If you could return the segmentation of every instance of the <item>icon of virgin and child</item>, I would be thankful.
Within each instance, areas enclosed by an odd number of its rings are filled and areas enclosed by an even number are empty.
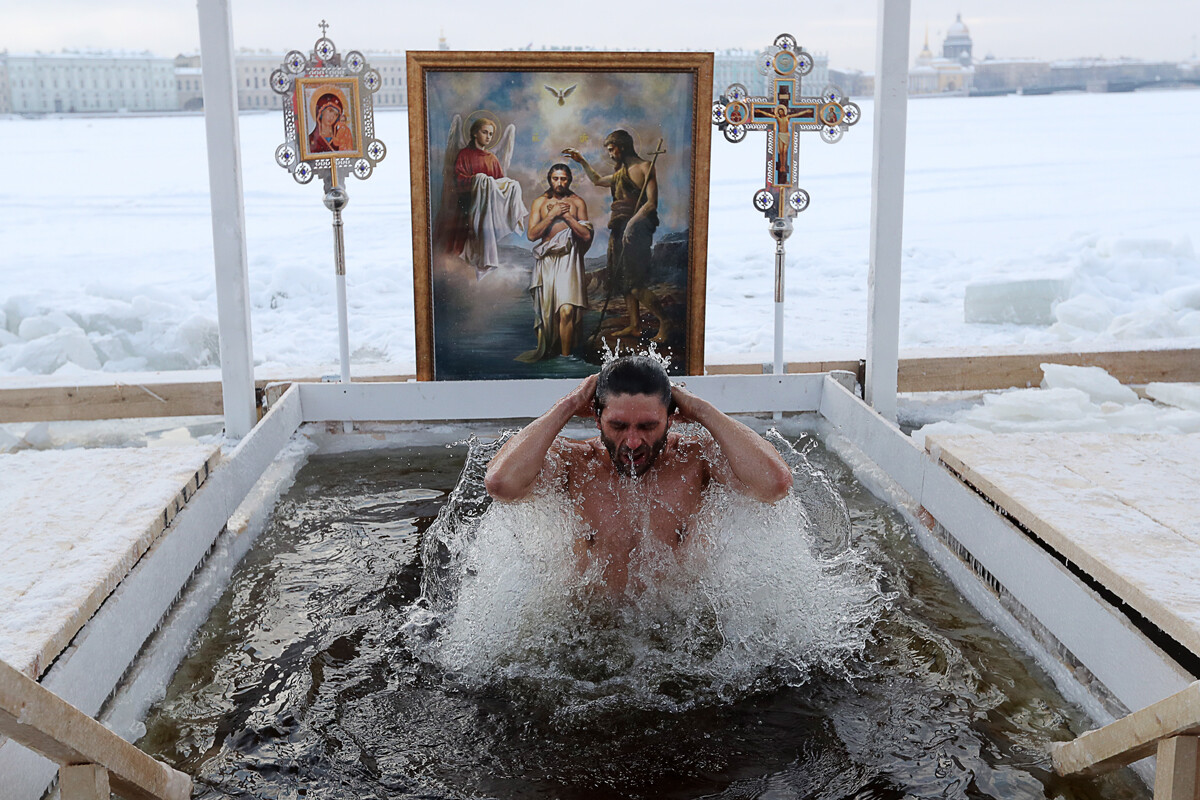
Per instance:
[[[328,84],[313,89],[308,99],[308,111],[312,126],[307,138],[308,154],[352,151],[356,149],[353,131],[348,113],[350,109],[346,94],[341,87]]]
[[[576,147],[563,147],[544,172],[545,188],[534,196],[527,210],[520,182],[507,175],[515,144],[515,125],[509,124],[499,137],[497,120],[482,114],[464,123],[457,114],[452,121],[442,171],[442,200],[434,230],[434,249],[444,264],[447,258],[471,266],[478,278],[501,265],[501,239],[522,233],[532,245],[533,265],[528,290],[533,306],[536,347],[516,356],[517,361],[531,363],[558,356],[570,358],[585,337],[582,318],[589,305],[585,257],[598,233],[587,202],[573,188],[580,174],[595,186],[612,194],[608,221],[607,296],[624,300],[626,323],[620,330],[605,335],[640,338],[651,334],[656,342],[666,342],[672,326],[649,284],[653,235],[659,224],[659,165],[638,153],[632,134],[621,128],[613,129],[602,141],[606,165],[594,164]],[[641,316],[643,308],[655,316],[658,326],[644,331]]]

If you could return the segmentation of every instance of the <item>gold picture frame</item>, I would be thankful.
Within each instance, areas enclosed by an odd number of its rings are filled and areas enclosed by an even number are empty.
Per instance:
[[[700,374],[703,370],[712,61],[711,53],[552,52],[422,52],[407,53],[417,374],[420,380],[583,376],[597,370],[604,352],[655,349],[669,358],[672,374]],[[572,268],[549,258],[580,260]]]
[[[333,156],[337,158],[358,158],[363,156],[363,119],[359,77],[355,76],[339,77],[304,77],[296,79],[294,99],[296,116],[298,122],[297,139],[300,150],[300,160],[304,161]],[[320,117],[321,111],[327,114],[324,126]],[[337,118],[329,121],[335,110]]]

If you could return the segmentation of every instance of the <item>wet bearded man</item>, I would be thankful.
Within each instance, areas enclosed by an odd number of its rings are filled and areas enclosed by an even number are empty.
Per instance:
[[[625,356],[612,361],[510,439],[489,464],[484,484],[495,501],[510,502],[526,498],[539,484],[563,486],[590,533],[577,544],[578,553],[604,565],[603,577],[610,594],[624,593],[634,551],[646,536],[669,548],[677,546],[691,529],[709,481],[717,481],[739,493],[764,502],[776,502],[790,492],[792,477],[789,468],[772,446],[752,430],[679,386],[672,386],[660,363],[648,356]],[[574,416],[596,418],[600,436],[586,441],[568,440],[557,435]],[[675,419],[699,423],[712,435],[712,441],[668,430]]]

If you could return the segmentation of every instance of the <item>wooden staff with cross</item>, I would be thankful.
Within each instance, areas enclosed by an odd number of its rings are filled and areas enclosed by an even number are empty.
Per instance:
[[[639,193],[634,207],[635,211],[641,207],[646,193],[646,188],[654,174],[658,156],[667,153],[663,147],[664,140],[661,136],[651,156],[650,165],[645,179],[639,189]],[[612,289],[614,282],[610,268],[606,285],[605,301],[602,306],[596,326],[592,334],[588,339],[589,346],[594,346],[596,340],[600,335],[605,316],[612,297]],[[622,247],[618,259],[622,269],[625,262],[626,248]]]

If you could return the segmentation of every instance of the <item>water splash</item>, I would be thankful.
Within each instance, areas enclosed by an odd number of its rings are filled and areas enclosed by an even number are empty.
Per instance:
[[[643,356],[651,358],[660,364],[668,374],[673,363],[669,354],[659,352],[657,343],[652,341],[644,347],[639,349],[635,344],[630,344],[623,352],[620,339],[611,345],[606,340],[602,340],[601,367],[622,356]]]
[[[579,554],[578,544],[589,532],[562,491],[544,490],[522,503],[490,504],[481,483],[487,464],[504,440],[486,445],[472,438],[462,478],[424,540],[422,597],[409,611],[406,628],[415,653],[451,680],[472,689],[498,689],[549,707],[559,717],[623,707],[679,711],[700,704],[732,701],[749,693],[804,683],[815,670],[851,676],[889,599],[879,588],[879,572],[850,547],[850,521],[845,505],[827,477],[778,434],[769,437],[794,470],[797,492],[773,506],[748,500],[716,484],[709,486],[693,531],[675,548],[645,537],[630,560],[630,589],[613,597],[601,579],[604,565]]]

